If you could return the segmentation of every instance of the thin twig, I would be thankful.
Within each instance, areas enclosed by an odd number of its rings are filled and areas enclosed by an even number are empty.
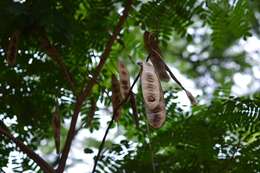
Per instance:
[[[8,128],[4,126],[5,127],[0,127],[0,133],[8,138],[16,144],[16,146],[20,148],[22,152],[24,152],[29,157],[46,173],[55,173],[55,171],[48,163],[32,150],[22,142],[18,139],[13,136],[8,130]],[[0,124],[3,125],[3,123]]]
[[[122,27],[128,15],[130,9],[133,2],[133,0],[128,0],[122,15],[119,20],[118,24],[116,26],[114,31],[112,35],[108,41],[105,47],[105,49],[100,58],[100,61],[95,70],[93,73],[91,80],[87,83],[84,89],[77,99],[76,105],[75,107],[74,114],[73,114],[69,130],[66,140],[65,144],[59,164],[58,171],[56,172],[61,173],[64,171],[66,163],[71,146],[74,135],[76,125],[79,113],[82,105],[87,96],[90,94],[92,89],[95,84],[98,77],[108,57],[111,50],[113,44],[121,30]]]
[[[113,122],[115,119],[116,112],[123,104],[127,102],[128,99],[132,92],[132,90],[138,80],[140,76],[140,72],[139,72],[130,88],[130,89],[127,95],[121,103],[117,106],[113,112],[113,115],[106,130],[101,143],[99,147],[98,153],[95,160],[94,165],[92,172],[93,173],[95,172],[97,164],[99,160],[99,158],[101,154],[103,147],[105,143],[106,139],[107,136],[109,131],[113,124]]]

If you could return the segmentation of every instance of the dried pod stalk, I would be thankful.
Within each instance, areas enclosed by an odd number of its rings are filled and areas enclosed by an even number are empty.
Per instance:
[[[157,41],[154,35],[151,33],[147,31],[145,31],[144,36],[144,43],[145,47],[149,53],[150,55],[150,59],[153,64],[156,71],[160,79],[161,80],[165,81],[169,81],[170,78],[168,74],[167,73],[164,62],[162,62],[163,60],[161,58],[161,52]]]
[[[146,107],[146,111],[148,119],[149,124],[154,128],[160,128],[163,124],[165,122],[166,116],[166,112],[164,99],[163,92],[161,86],[160,87],[160,100],[159,105],[158,105],[153,109],[148,109],[148,107]]]
[[[17,31],[13,32],[11,36],[8,44],[7,53],[7,61],[9,65],[13,66],[16,62],[16,60],[18,48],[19,39],[20,35],[20,31]]]
[[[185,88],[181,83],[175,76],[168,66],[165,64],[166,69],[169,73],[172,79],[184,90],[192,105],[196,105],[197,104],[196,100],[192,94],[187,90]]]
[[[185,92],[190,101],[192,105],[196,105],[197,103],[196,99],[194,97],[188,90],[185,90]]]
[[[118,66],[120,81],[119,79],[120,83],[121,91],[123,97],[126,98],[128,95],[130,88],[130,79],[128,71],[125,65],[120,61],[118,62]]]
[[[155,72],[153,65],[148,62],[143,62],[142,65],[141,82],[143,95],[144,101],[149,110],[151,110],[155,108],[159,105],[160,97],[160,83],[158,78]]]
[[[60,116],[58,110],[55,110],[54,114],[53,112],[52,125],[54,132],[54,136],[56,149],[56,153],[59,154],[60,150],[60,131],[61,125]]]
[[[123,99],[121,93],[120,84],[118,80],[115,75],[112,75],[112,102],[113,112],[115,115],[115,120],[118,121],[121,115],[121,107],[119,107],[119,106]]]

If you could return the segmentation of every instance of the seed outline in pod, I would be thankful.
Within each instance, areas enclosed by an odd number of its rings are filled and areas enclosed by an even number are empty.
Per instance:
[[[141,85],[143,96],[144,101],[148,109],[151,110],[155,108],[159,105],[160,99],[160,84],[159,79],[152,64],[148,62],[142,62],[141,65],[142,65],[141,80]]]
[[[166,113],[164,97],[163,91],[161,85],[160,86],[160,100],[159,105],[155,108],[151,110],[150,110],[146,107],[145,106],[146,113],[148,120],[149,124],[154,128],[160,128],[164,123],[166,119]]]

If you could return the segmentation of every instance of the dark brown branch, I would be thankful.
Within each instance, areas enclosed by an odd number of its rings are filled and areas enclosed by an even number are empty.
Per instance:
[[[24,152],[29,157],[46,173],[55,173],[55,170],[44,160],[37,154],[22,142],[14,137],[8,130],[7,127],[0,127],[0,133],[5,136],[16,144],[16,146],[20,148],[22,152]],[[1,124],[3,124],[2,122]]]
[[[127,95],[124,99],[115,109],[113,113],[112,119],[111,119],[107,128],[103,137],[101,144],[100,144],[97,156],[96,155],[94,166],[92,172],[93,173],[95,172],[98,161],[105,143],[106,139],[107,136],[109,131],[113,124],[113,122],[115,119],[116,114],[117,110],[118,109],[125,103],[126,103],[128,99],[132,92],[132,90],[134,86],[138,80],[140,76],[140,71],[139,73],[136,77]]]
[[[100,61],[93,74],[91,79],[86,85],[82,93],[77,99],[76,105],[75,107],[74,114],[73,114],[69,130],[66,140],[65,144],[59,164],[58,171],[60,173],[64,171],[66,163],[71,146],[74,135],[76,125],[79,113],[82,105],[87,96],[90,94],[92,89],[95,84],[100,73],[108,57],[111,50],[112,46],[116,39],[128,15],[130,9],[133,2],[133,0],[128,0],[122,15],[119,20],[118,24],[117,24],[113,33],[106,45],[105,49],[100,58]]]
[[[105,49],[102,55],[101,56],[100,61],[98,65],[93,73],[93,77],[90,81],[90,84],[87,84],[84,90],[83,89],[83,94],[80,96],[83,98],[85,98],[90,92],[95,82],[96,80],[97,82],[97,78],[103,67],[111,50],[113,44],[116,39],[117,35],[119,34],[122,27],[128,15],[130,9],[133,2],[133,0],[128,0],[125,8],[123,12],[123,14],[120,18],[118,24],[117,24],[113,33],[106,45]]]
[[[46,50],[47,55],[55,61],[59,66],[64,75],[66,80],[67,80],[69,85],[73,92],[75,92],[75,81],[72,75],[69,71],[65,64],[61,55],[57,49],[52,45],[51,44],[46,33],[43,29],[41,29],[40,34],[40,46],[45,52]]]

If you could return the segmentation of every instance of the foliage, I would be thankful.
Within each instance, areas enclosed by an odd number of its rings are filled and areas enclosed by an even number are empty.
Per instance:
[[[191,25],[193,23],[192,18],[193,15],[197,15],[203,12],[202,3],[200,4],[195,0],[188,0],[184,2],[178,1],[164,0],[162,1],[151,1],[144,4],[142,6],[139,13],[138,14],[138,20],[141,24],[143,28],[148,28],[155,33],[159,35],[161,34],[164,39],[169,39],[170,36],[173,29],[177,32],[182,35],[185,35],[187,26]]]
[[[250,36],[249,29],[250,31],[250,22],[251,12],[248,6],[248,2],[242,0],[236,1],[236,5],[234,6],[230,5],[228,0],[223,0],[225,1],[218,1],[214,2],[208,1],[209,12],[210,14],[208,19],[212,29],[213,29],[212,38],[214,46],[218,49],[222,49],[232,44],[232,42],[236,41],[237,38]]]
[[[111,172],[141,172],[145,171],[153,172],[152,165],[153,163],[157,172],[258,172],[260,168],[259,165],[259,136],[260,132],[259,125],[260,120],[259,117],[260,113],[259,106],[260,97],[256,95],[254,100],[245,97],[237,98],[239,97],[220,98],[214,99],[210,105],[201,105],[193,108],[191,115],[183,112],[176,112],[176,108],[170,107],[167,109],[168,115],[166,123],[160,131],[152,130],[149,141],[144,141],[134,152],[128,141],[126,149],[122,148],[121,150],[115,149],[104,154],[104,158],[100,163],[100,170],[102,164],[113,162],[107,166],[109,170],[116,170]],[[146,130],[136,132],[137,135],[146,136],[148,132]],[[140,129],[146,129],[144,124]],[[151,161],[151,155],[153,152],[153,161]],[[124,160],[119,156],[124,155]]]
[[[46,156],[53,156],[54,151],[53,134],[51,123],[54,107],[59,107],[63,125],[61,140],[62,147],[68,131],[66,122],[71,119],[77,103],[77,97],[86,85],[90,83],[100,61],[100,56],[106,47],[126,3],[126,0],[26,0],[22,1],[8,0],[0,0],[0,123],[4,123],[15,137],[26,144],[34,151],[41,150]],[[125,23],[114,43],[108,58],[89,95],[82,105],[80,112],[81,124],[78,130],[87,129],[94,133],[100,129],[100,124],[103,120],[103,112],[109,112],[111,105],[111,75],[118,74],[116,65],[119,58],[123,60],[130,72],[132,78],[138,74],[139,70],[136,61],[146,59],[147,53],[144,48],[143,39],[143,32],[147,30],[154,33],[160,42],[160,47],[163,53],[163,58],[167,64],[172,65],[182,73],[194,81],[199,88],[207,94],[206,89],[214,87],[203,80],[205,76],[222,88],[229,91],[233,84],[233,75],[238,72],[252,74],[252,68],[256,63],[249,53],[242,48],[238,53],[231,50],[232,46],[238,46],[238,41],[253,36],[259,36],[259,1],[237,0],[233,1],[223,0],[202,1],[190,0],[183,1],[171,0],[154,0],[144,1],[136,0],[133,4]],[[227,172],[259,171],[259,157],[257,153],[259,149],[259,94],[254,93],[252,97],[238,97],[220,98],[216,95],[209,105],[201,105],[194,107],[190,113],[183,111],[176,99],[177,90],[173,90],[172,83],[163,84],[167,106],[167,120],[163,128],[156,130],[150,129],[150,136],[146,125],[145,112],[140,91],[136,93],[137,104],[140,115],[140,126],[137,130],[132,119],[132,114],[129,103],[123,105],[122,117],[118,123],[125,129],[125,139],[119,145],[110,140],[110,145],[106,145],[102,158],[98,165],[98,171],[123,172],[135,172],[152,171],[151,158],[153,152],[155,169],[161,172]],[[11,141],[0,134],[0,173],[7,164],[14,152],[21,154],[20,158],[12,157],[15,172],[30,170],[41,172],[37,164],[31,160]],[[52,57],[42,45],[41,38],[48,37],[51,47],[57,51],[60,58],[75,81],[75,91],[71,87],[58,60]],[[8,65],[6,57],[10,36],[17,31],[21,32],[17,51],[16,64],[12,66]],[[97,103],[93,119],[89,125],[90,117],[93,107],[93,101]],[[90,153],[96,147],[86,146],[85,152]],[[47,160],[52,165],[57,165],[57,161]],[[195,47],[197,51],[190,51],[190,47]],[[39,146],[49,142],[50,146]],[[5,127],[0,124],[0,128]]]

